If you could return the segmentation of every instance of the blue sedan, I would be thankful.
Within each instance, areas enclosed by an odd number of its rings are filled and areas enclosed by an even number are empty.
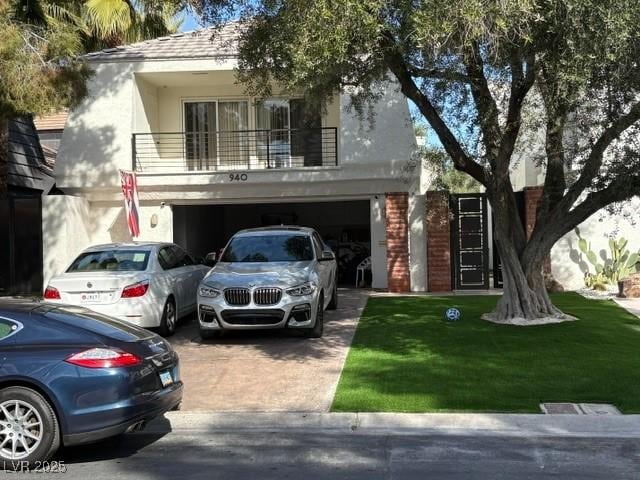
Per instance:
[[[47,460],[62,444],[66,446],[87,443],[143,428],[146,422],[178,406],[182,399],[183,385],[179,377],[178,357],[166,340],[148,331],[80,307],[21,301],[0,301],[0,459],[4,464]]]

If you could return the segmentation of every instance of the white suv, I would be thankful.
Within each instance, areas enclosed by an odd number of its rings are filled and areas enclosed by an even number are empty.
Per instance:
[[[228,329],[268,329],[287,328],[300,329],[307,337],[320,338],[323,332],[323,313],[325,309],[336,309],[338,300],[336,281],[337,268],[334,254],[325,244],[316,231],[310,228],[281,226],[243,230],[235,234],[227,244],[218,262],[202,281],[198,289],[198,315],[201,338],[208,339]]]

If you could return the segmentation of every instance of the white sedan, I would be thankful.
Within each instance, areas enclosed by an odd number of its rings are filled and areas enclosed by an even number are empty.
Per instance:
[[[51,279],[44,293],[44,301],[84,306],[99,313],[111,316],[145,328],[158,328],[161,335],[168,336],[174,333],[178,318],[195,311],[198,285],[210,268],[196,263],[178,244],[147,242],[145,243],[109,244],[90,247],[81,253],[71,264],[64,273]]]

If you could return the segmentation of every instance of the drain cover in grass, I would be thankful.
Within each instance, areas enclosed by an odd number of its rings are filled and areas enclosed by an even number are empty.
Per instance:
[[[607,404],[594,404],[582,403],[578,404],[572,403],[544,403],[540,405],[542,412],[548,414],[563,414],[586,415],[621,415],[620,411],[613,405]]]
[[[621,415],[621,413],[614,405],[608,404],[592,404],[582,403],[578,405],[582,411],[587,415]]]
[[[569,403],[544,403],[540,405],[540,406],[544,414],[573,414],[578,415],[582,413],[577,404]]]

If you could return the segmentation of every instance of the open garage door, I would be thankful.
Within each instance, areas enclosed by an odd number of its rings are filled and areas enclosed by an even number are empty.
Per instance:
[[[296,225],[312,227],[318,231],[328,245],[335,251],[338,262],[339,283],[354,286],[357,266],[364,259],[370,256],[371,247],[370,204],[369,200],[352,201],[279,203],[208,205],[173,205],[174,241],[196,257],[203,257],[210,252],[219,252],[234,233],[241,229],[277,225]],[[365,276],[366,283],[370,285],[370,274]]]

